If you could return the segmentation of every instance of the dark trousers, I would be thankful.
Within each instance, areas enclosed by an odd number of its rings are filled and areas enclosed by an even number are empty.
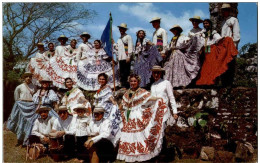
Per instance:
[[[120,78],[121,86],[125,88],[129,88],[129,84],[127,80],[128,80],[128,76],[130,75],[130,62],[128,63],[126,63],[126,60],[120,60],[119,63],[120,74]]]
[[[223,88],[224,87],[229,87],[230,85],[230,88],[233,84],[235,73],[236,61],[236,57],[234,57],[234,58],[228,65],[228,70],[224,73],[221,75],[221,80]]]
[[[75,154],[75,136],[73,135],[65,135],[64,146],[63,150],[64,154],[70,157],[73,157]]]
[[[112,143],[108,140],[103,138],[104,139],[102,139],[96,143],[94,144],[94,148],[96,148],[96,152],[99,158],[100,163],[101,162],[114,161],[115,157],[114,147]]]
[[[76,136],[77,144],[76,142],[77,157],[80,159],[86,159],[88,158],[87,149],[84,145],[84,143],[88,140],[88,136]]]

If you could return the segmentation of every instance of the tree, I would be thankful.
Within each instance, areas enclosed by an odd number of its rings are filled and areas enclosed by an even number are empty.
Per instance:
[[[8,66],[4,67],[4,70],[12,70],[13,67],[18,60],[23,60],[27,59],[36,52],[36,44],[39,42],[48,42],[53,40],[57,41],[57,36],[61,34],[66,34],[68,37],[73,36],[78,36],[82,31],[77,27],[86,25],[90,19],[92,19],[97,13],[93,10],[87,9],[88,4],[72,3],[3,3],[3,32],[4,54],[4,62],[7,62],[11,64],[3,64]]]

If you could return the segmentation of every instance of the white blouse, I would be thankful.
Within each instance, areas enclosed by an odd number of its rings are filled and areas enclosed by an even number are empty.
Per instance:
[[[78,47],[79,53],[78,57],[80,58],[77,58],[78,60],[82,58],[83,60],[85,57],[87,52],[93,49],[93,45],[91,43],[87,42],[85,43],[81,43]]]
[[[66,50],[68,45],[63,45],[65,46],[60,45],[56,47],[55,52],[55,56],[64,56],[64,54]]]
[[[40,100],[40,90],[38,90],[33,96],[33,101],[35,104],[39,104],[39,102],[41,102],[41,104],[46,105],[50,105],[54,102],[58,102],[57,103],[59,102],[59,98],[58,96],[53,90],[45,91],[45,94],[41,97],[41,101],[38,100]],[[48,91],[48,95],[47,93]]]
[[[162,28],[158,28],[153,34],[153,44],[157,45],[157,39],[158,35],[160,37],[162,37],[163,43],[163,51],[162,49],[161,53],[165,53],[165,51],[167,47],[168,43],[167,40],[168,42],[167,38],[168,39],[167,35],[167,31],[166,30]]]
[[[209,36],[208,37],[207,42],[205,42],[206,40],[205,34],[203,33],[203,36],[202,34],[204,41],[204,45],[210,46],[211,45],[216,43],[221,39],[223,38],[219,35],[221,34],[218,34],[215,30],[211,33],[213,34],[213,38],[211,40]],[[203,31],[204,33],[205,31],[205,29],[203,29]]]
[[[77,116],[73,116],[73,119],[71,123],[71,129],[74,135],[77,136],[87,136],[88,134],[87,128],[90,122],[91,118],[91,116],[87,116],[89,117],[85,116],[81,117]]]
[[[180,35],[177,41],[176,45],[175,46],[175,41],[171,41],[171,43],[169,45],[168,49],[173,48],[176,50],[179,49],[184,49],[188,48],[190,38],[184,35]]]
[[[35,135],[41,138],[44,138],[44,136],[48,136],[52,129],[53,124],[56,118],[54,117],[49,116],[44,120],[41,118],[36,119],[33,126],[31,135]]]
[[[102,139],[103,138],[109,138],[112,128],[111,130],[111,124],[109,119],[103,119],[99,121],[95,121],[93,118],[90,123],[88,129],[89,136],[96,136],[92,138],[93,142],[94,143],[95,143]]]
[[[194,28],[191,30],[190,31],[188,34],[189,37],[191,38],[195,36],[196,35],[202,35],[203,32],[202,31],[203,29],[199,27],[198,28]]]
[[[32,101],[33,95],[36,90],[36,85],[35,87],[32,83],[28,85],[25,83],[24,83],[20,84],[20,85],[16,87],[14,94],[14,97],[15,101],[22,100]]]
[[[65,120],[63,120],[59,118],[55,119],[55,121],[54,121],[52,129],[58,131],[65,131],[65,135],[66,134],[74,135],[74,131],[71,129],[73,129],[72,126],[72,122],[73,116],[68,115],[68,118]]]
[[[229,17],[222,22],[222,26],[221,35],[222,37],[226,37],[227,36],[232,37],[234,42],[237,43],[240,41],[240,30],[239,23],[237,18],[233,17],[229,16],[231,17]]]
[[[117,54],[118,60],[125,60],[131,56],[133,52],[133,41],[131,36],[129,35],[124,35],[124,36],[119,38],[117,42],[117,46],[118,52]],[[125,49],[124,44],[127,44],[128,48],[128,54],[125,53]]]
[[[177,108],[175,99],[173,93],[173,89],[171,84],[168,80],[160,79],[159,80],[153,83],[151,87],[151,95],[154,97],[161,97],[167,105],[170,103],[172,109],[174,114],[177,114]]]
[[[44,53],[45,52],[41,53],[40,51],[38,51],[35,56],[35,58],[39,58],[44,59],[44,55],[43,57]]]

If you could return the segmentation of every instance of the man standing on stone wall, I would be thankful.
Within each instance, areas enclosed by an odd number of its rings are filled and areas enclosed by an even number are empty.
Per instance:
[[[155,17],[149,22],[152,23],[153,27],[155,28],[155,32],[153,34],[153,44],[157,46],[157,48],[161,55],[164,60],[166,57],[165,53],[167,46],[167,31],[164,29],[160,27],[160,24],[161,18],[157,17]]]
[[[238,48],[238,44],[240,40],[240,31],[238,19],[234,17],[230,16],[231,8],[230,4],[226,4],[224,3],[221,8],[222,14],[224,18],[224,19],[222,23],[221,36],[224,37],[231,37],[233,40],[236,47],[237,48]],[[228,65],[229,68],[228,69],[221,77],[222,85],[225,86],[232,86],[234,79],[235,72],[236,58],[234,58]]]

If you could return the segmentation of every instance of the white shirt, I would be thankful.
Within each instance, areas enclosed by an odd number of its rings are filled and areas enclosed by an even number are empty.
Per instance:
[[[52,129],[58,131],[65,131],[65,135],[66,134],[74,135],[73,131],[71,125],[72,127],[72,122],[71,124],[73,117],[73,116],[68,115],[68,118],[65,120],[63,120],[59,118],[55,119]]]
[[[60,45],[56,47],[55,52],[55,56],[64,56],[65,50],[66,50],[68,45],[63,45],[65,46]]]
[[[79,58],[76,59],[79,59],[84,58],[86,52],[91,51],[89,50],[93,49],[93,45],[91,43],[87,42],[86,43],[82,43],[78,46],[79,54]]]
[[[206,44],[205,41],[206,41],[205,34],[203,33],[202,37],[203,36],[204,41],[204,45],[207,44],[205,45],[209,46],[218,42],[222,37],[221,38],[220,34],[218,34],[215,30],[211,33],[213,34],[213,38],[211,40],[209,36],[208,37]],[[205,29],[203,29],[203,32],[206,32],[205,31]]]
[[[238,19],[234,17],[229,16],[229,17],[225,19],[222,23],[222,25],[221,36],[224,37],[228,36],[232,38],[234,42],[234,43],[238,44],[240,40],[240,29]]]
[[[20,85],[16,87],[14,94],[14,97],[15,101],[21,100],[25,100],[32,101],[32,99],[33,95],[36,90],[36,85],[35,87],[32,83],[28,85],[24,83],[20,84]]]
[[[41,138],[44,138],[44,136],[48,136],[52,129],[53,124],[56,118],[54,117],[49,116],[44,120],[41,118],[36,119],[33,126],[31,135],[35,135]]]
[[[118,57],[118,60],[125,60],[131,56],[133,52],[133,43],[132,38],[131,36],[126,34],[127,35],[123,35],[125,36],[119,38],[117,42],[118,54],[117,53]],[[128,54],[126,54],[124,44],[127,44],[128,48]]]
[[[190,31],[188,34],[188,35],[190,38],[196,35],[201,35],[202,33],[202,31],[203,29],[199,27],[198,28],[194,28],[191,30]]]
[[[174,114],[177,114],[177,108],[175,99],[173,93],[173,89],[171,84],[168,80],[160,79],[159,80],[153,83],[151,87],[151,95],[154,97],[161,97],[167,105],[168,105],[170,101],[170,104]]]
[[[153,44],[157,45],[157,39],[158,35],[160,37],[162,37],[163,43],[163,51],[162,49],[161,53],[165,53],[165,51],[167,47],[168,43],[167,42],[168,37],[167,39],[167,32],[166,30],[162,28],[158,28],[153,34]]]
[[[168,48],[171,49],[169,48],[174,47],[176,49],[183,49],[188,48],[190,38],[184,35],[180,35],[177,41],[176,45],[175,46],[175,41],[171,41],[171,43],[170,43]]]
[[[109,138],[112,128],[111,130],[111,123],[109,119],[103,119],[99,121],[94,121],[96,120],[92,119],[89,125],[88,130],[90,136],[96,136],[92,138],[93,143],[95,143],[102,139],[103,138]]]
[[[42,53],[39,51],[38,51],[35,56],[35,58],[39,58],[43,59],[44,58],[43,54],[44,56],[44,52]]]
[[[89,117],[85,116],[81,117],[77,116],[73,116],[73,119],[71,123],[71,129],[74,135],[77,136],[87,136],[88,134],[87,128],[90,122],[91,118],[91,116],[87,116]]]

